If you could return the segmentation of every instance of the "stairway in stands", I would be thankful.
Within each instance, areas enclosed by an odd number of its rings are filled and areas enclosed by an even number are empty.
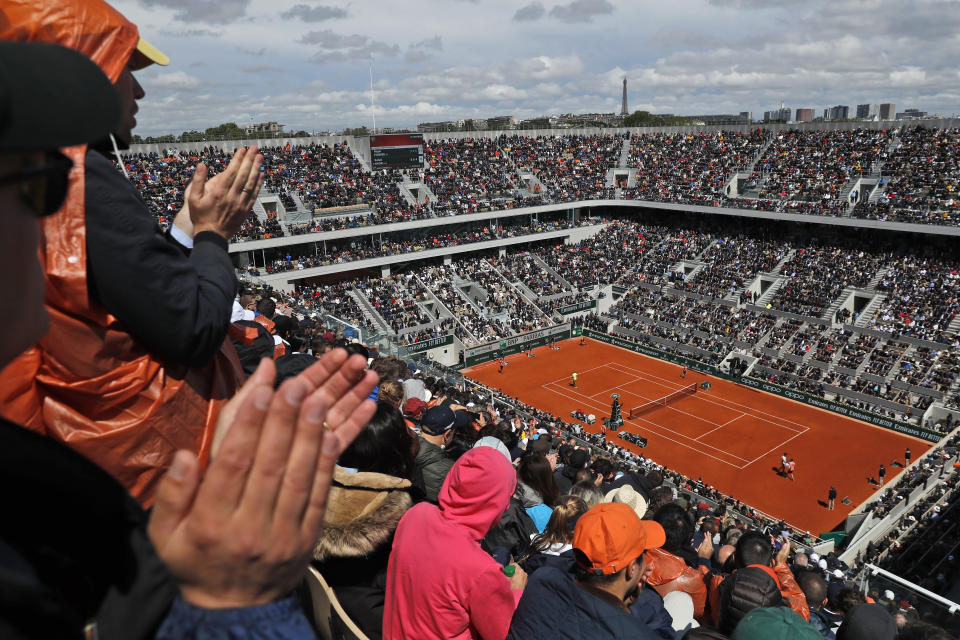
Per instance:
[[[381,332],[385,334],[394,334],[389,325],[377,311],[362,292],[355,289],[347,293],[355,300],[368,323],[376,328]]]
[[[618,161],[617,168],[628,168],[630,159],[630,150],[632,135],[624,141]]]

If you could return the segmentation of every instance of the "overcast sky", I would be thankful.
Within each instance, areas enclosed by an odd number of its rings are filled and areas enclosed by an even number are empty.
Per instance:
[[[641,2],[634,0],[366,0],[113,0],[114,6],[139,25],[142,35],[172,58],[168,68],[154,66],[137,74],[148,94],[140,106],[138,133],[145,135],[203,128],[230,121],[240,124],[277,120],[290,130],[339,130],[346,126],[371,126],[370,67],[374,74],[376,126],[414,126],[419,122],[510,115],[527,118],[546,114],[619,111],[623,76],[629,79],[629,108],[684,115],[752,111],[756,119],[777,106],[822,108],[840,104],[895,102],[898,111],[913,107],[950,116],[960,111],[960,0],[680,0]]]

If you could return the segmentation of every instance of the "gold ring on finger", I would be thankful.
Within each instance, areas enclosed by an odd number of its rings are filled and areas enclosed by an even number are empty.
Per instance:
[[[322,426],[325,431],[331,431],[335,430],[333,428],[328,422],[324,421]]]

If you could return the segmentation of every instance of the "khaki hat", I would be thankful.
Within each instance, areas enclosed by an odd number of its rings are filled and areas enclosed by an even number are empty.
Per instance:
[[[647,510],[647,504],[645,499],[630,484],[626,484],[607,493],[604,498],[604,502],[611,503],[621,503],[626,504],[634,510],[639,518],[643,518]]]

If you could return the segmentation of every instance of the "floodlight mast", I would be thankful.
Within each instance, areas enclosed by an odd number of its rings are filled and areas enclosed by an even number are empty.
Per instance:
[[[375,99],[373,79],[372,65],[369,67],[370,79],[371,106],[372,124],[373,129],[372,133],[375,135],[377,132],[375,116]]]

